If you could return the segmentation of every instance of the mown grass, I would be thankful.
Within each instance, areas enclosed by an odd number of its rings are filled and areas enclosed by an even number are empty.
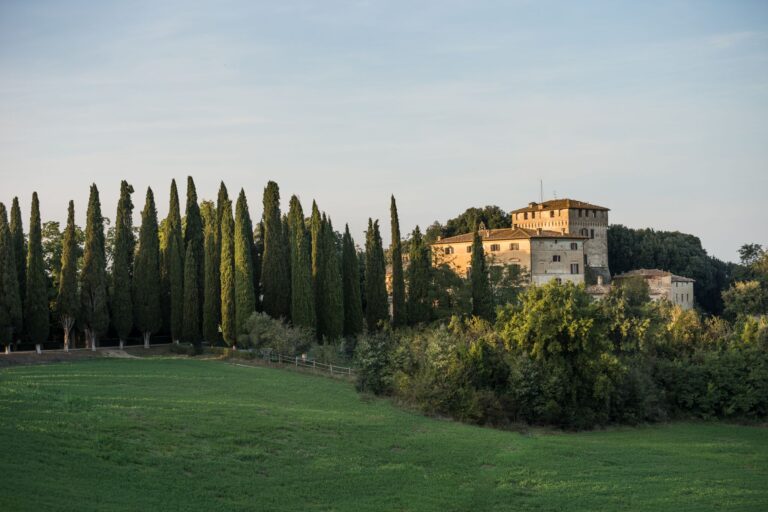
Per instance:
[[[14,367],[0,370],[0,510],[295,510],[300,511],[443,510],[626,510],[639,511],[768,510],[768,429],[715,423],[680,424],[571,434],[537,431],[530,435],[479,428],[431,419],[396,408],[388,402],[360,397],[349,383],[275,369],[234,366],[223,362],[173,359],[114,359],[42,366]]]

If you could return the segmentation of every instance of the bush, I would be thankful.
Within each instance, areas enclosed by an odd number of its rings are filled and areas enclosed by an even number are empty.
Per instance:
[[[275,352],[291,356],[299,355],[308,349],[314,340],[314,336],[311,330],[288,325],[285,321],[272,318],[265,313],[254,312],[245,323],[247,334],[238,337],[238,345],[259,349],[269,349]]]
[[[358,370],[357,387],[358,391],[382,395],[390,394],[392,390],[394,372],[391,364],[392,348],[392,340],[389,332],[384,331],[371,334],[362,335],[358,340],[355,357]]]

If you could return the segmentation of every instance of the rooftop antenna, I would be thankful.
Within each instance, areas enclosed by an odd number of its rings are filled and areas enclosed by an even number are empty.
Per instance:
[[[540,179],[540,202],[543,203],[543,181],[544,180]]]

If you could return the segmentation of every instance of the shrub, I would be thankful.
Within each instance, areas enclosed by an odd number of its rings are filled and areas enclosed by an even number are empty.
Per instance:
[[[311,330],[297,327],[292,327],[280,319],[275,319],[264,313],[254,312],[245,323],[247,334],[238,337],[238,345],[247,346],[258,349],[269,349],[273,351],[291,356],[299,354],[306,351],[312,343],[314,336]]]

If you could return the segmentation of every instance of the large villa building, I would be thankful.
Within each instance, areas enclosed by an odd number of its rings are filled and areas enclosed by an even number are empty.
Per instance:
[[[485,229],[482,225],[478,231],[482,241],[485,256],[491,265],[517,265],[528,275],[530,283],[540,285],[552,280],[588,285],[587,292],[598,300],[611,290],[611,277],[608,261],[608,208],[572,199],[556,199],[538,203],[534,202],[511,212],[511,226],[499,229]],[[640,269],[613,277],[617,283],[624,279],[643,279],[649,284],[649,295],[652,300],[665,299],[687,310],[694,305],[694,280],[657,269]],[[460,276],[467,276],[471,270],[473,232],[439,239],[431,245],[434,265],[448,263]]]
[[[526,207],[511,212],[511,227],[501,229],[481,229],[479,233],[482,239],[485,254],[489,256],[492,264],[517,264],[530,274],[530,283],[541,284],[553,279],[585,284],[585,275],[591,274],[591,281],[600,277],[603,282],[610,282],[607,244],[608,208],[570,199],[557,199],[538,203],[531,203]],[[438,240],[432,246],[432,252],[436,263],[449,263],[459,275],[466,275],[470,269],[472,232]]]
[[[585,236],[567,234],[562,230],[558,232],[540,229],[517,228],[480,229],[479,233],[482,239],[484,253],[489,259],[491,264],[512,264],[520,267],[530,274],[531,283],[542,284],[552,279],[558,279],[562,282],[584,283],[584,248]],[[459,275],[466,276],[471,269],[473,232],[437,240],[432,246],[433,257],[436,263],[448,263]]]

